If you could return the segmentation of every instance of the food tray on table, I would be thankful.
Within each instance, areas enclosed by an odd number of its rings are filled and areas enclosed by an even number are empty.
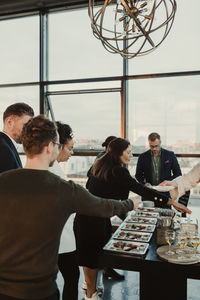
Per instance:
[[[122,241],[111,239],[105,246],[103,249],[107,251],[111,251],[116,253],[120,253],[132,255],[144,255],[146,252],[149,246],[149,243],[135,242]]]
[[[148,212],[146,211],[151,212],[155,212],[159,209],[155,207],[138,207],[136,211],[143,211]]]
[[[150,211],[152,212],[146,211],[136,211],[134,215],[135,216],[147,217],[154,218],[158,218],[159,217],[159,213],[158,212],[154,212]]]
[[[144,217],[138,216],[140,217],[131,214],[130,215],[129,214],[125,220],[124,220],[125,222],[138,223],[153,224],[155,225],[157,222],[157,218]]]
[[[153,224],[149,224],[133,223],[126,223],[124,222],[120,227],[120,229],[125,230],[141,231],[144,232],[154,232],[155,228],[155,225]]]
[[[120,227],[114,234],[112,238],[115,239],[125,240],[132,241],[140,242],[144,242],[148,243],[150,240],[152,236],[152,233],[145,232],[133,231],[122,230]]]

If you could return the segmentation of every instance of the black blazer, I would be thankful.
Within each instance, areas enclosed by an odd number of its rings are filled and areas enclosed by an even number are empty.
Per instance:
[[[128,170],[124,167],[119,167],[114,168],[112,174],[110,171],[109,177],[107,183],[103,180],[99,180],[91,175],[89,177],[86,186],[91,193],[97,196],[110,199],[123,200],[127,199],[130,191],[131,191],[154,202],[156,206],[165,207],[168,200],[170,198],[160,193],[155,190],[148,188],[137,182],[130,174]]]
[[[2,132],[0,132],[0,173],[5,171],[18,168],[22,168],[22,164],[18,153],[13,143],[9,137],[7,135]]]
[[[165,180],[170,180],[170,181],[177,177],[182,175],[176,156],[175,156],[174,152],[161,148],[161,175],[160,182],[164,181]],[[143,184],[148,183],[152,184],[152,165],[151,150],[148,150],[140,155],[138,159],[135,176],[138,181],[139,182]]]

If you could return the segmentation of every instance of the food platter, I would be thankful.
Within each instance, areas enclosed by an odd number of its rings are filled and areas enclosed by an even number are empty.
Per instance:
[[[135,215],[134,216],[149,217],[154,218],[158,218],[159,217],[159,213],[158,212],[146,211],[136,211]]]
[[[125,230],[139,231],[146,232],[154,232],[155,228],[155,225],[151,224],[147,224],[135,223],[126,223],[124,222],[120,227],[120,229]]]
[[[153,207],[139,207],[138,206],[137,211],[144,211],[147,212],[145,211],[149,212],[153,212],[157,210],[157,208]]]
[[[148,243],[150,240],[152,236],[152,233],[136,231],[133,231],[123,230],[120,228],[114,233],[113,238],[114,239],[124,240],[140,242],[144,242]]]
[[[133,255],[143,255],[145,254],[147,250],[149,245],[148,243],[135,242],[121,241],[112,239],[105,245],[104,250],[109,251],[126,254]]]
[[[157,222],[157,218],[143,217],[138,217],[134,215],[128,215],[126,219],[124,220],[125,222],[138,223],[153,224],[155,225]]]

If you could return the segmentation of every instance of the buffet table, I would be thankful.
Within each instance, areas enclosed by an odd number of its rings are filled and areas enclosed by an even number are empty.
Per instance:
[[[110,251],[103,251],[99,256],[99,267],[107,266],[113,268],[124,270],[132,271],[136,271],[140,273],[140,300],[187,300],[187,278],[196,279],[200,279],[200,263],[186,265],[170,263],[159,259],[156,253],[157,248],[156,237],[156,230],[155,230],[149,244],[148,252],[143,256],[136,256],[128,254],[117,253]]]

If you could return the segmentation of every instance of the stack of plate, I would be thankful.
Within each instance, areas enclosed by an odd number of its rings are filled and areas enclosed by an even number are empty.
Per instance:
[[[143,255],[147,252],[151,238],[156,226],[157,220],[159,214],[156,210],[156,208],[144,207],[140,208],[134,212],[129,213],[127,217],[114,234],[111,239],[104,248],[104,250],[126,254],[137,255]]]

